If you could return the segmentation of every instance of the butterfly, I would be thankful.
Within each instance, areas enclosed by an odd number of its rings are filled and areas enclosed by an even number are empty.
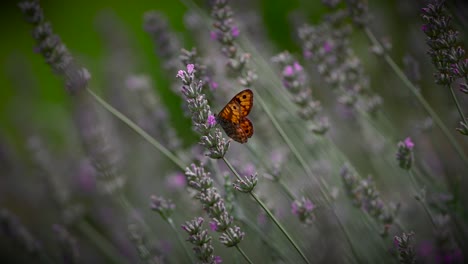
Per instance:
[[[253,106],[253,92],[249,89],[245,89],[233,97],[219,113],[216,117],[217,123],[219,123],[229,137],[236,141],[240,143],[246,143],[250,137],[252,137],[254,131],[252,123],[247,117],[251,110]]]

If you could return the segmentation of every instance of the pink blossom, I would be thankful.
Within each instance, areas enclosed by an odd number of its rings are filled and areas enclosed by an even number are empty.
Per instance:
[[[410,137],[407,137],[404,141],[405,146],[409,149],[411,150],[412,148],[413,150],[414,144],[411,139]]]
[[[215,264],[223,263],[222,262],[222,258],[219,256],[215,256],[213,260]]]
[[[216,123],[216,119],[214,115],[209,115],[211,116],[208,116],[207,122],[210,127],[213,127]]]
[[[330,42],[326,41],[325,42],[323,46],[324,51],[328,53],[329,52],[332,50],[332,46]]]
[[[293,66],[295,71],[298,72],[302,71],[303,69],[301,65],[297,62],[294,62]]]
[[[187,66],[187,70],[188,74],[192,74],[194,71],[194,67],[195,69],[194,64],[188,64]]]
[[[289,77],[293,75],[294,73],[293,67],[289,65],[288,65],[284,68],[283,73],[283,75],[287,77]]]
[[[209,225],[211,230],[213,231],[217,231],[217,227],[218,227],[217,223],[213,221],[211,221]]]
[[[310,212],[311,211],[315,208],[315,206],[310,200],[306,199],[304,203],[304,206],[305,210]]]
[[[239,29],[238,27],[234,27],[231,29],[231,33],[233,37],[238,37],[240,33]]]
[[[181,79],[184,79],[184,71],[183,70],[179,70],[176,76],[177,77]]]
[[[217,83],[218,82],[212,81],[211,80],[210,85],[211,90],[216,90],[219,86],[219,84]]]
[[[177,172],[179,173],[175,173],[169,176],[168,176],[166,184],[169,189],[175,190],[184,188],[186,185],[186,178],[183,173]]]

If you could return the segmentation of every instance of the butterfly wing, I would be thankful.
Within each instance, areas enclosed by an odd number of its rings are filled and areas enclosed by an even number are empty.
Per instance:
[[[250,112],[252,108],[253,104],[253,92],[249,89],[245,89],[234,96],[230,103],[234,101],[238,103],[240,106],[240,113],[241,117],[246,117]]]
[[[248,138],[252,137],[254,131],[252,122],[247,118],[245,118],[240,122],[240,126],[242,130],[245,134],[246,137]]]
[[[233,123],[234,124],[239,124],[241,117],[241,107],[237,101],[233,98],[220,112],[218,115],[218,119],[224,119],[224,121]]]
[[[229,137],[236,141],[240,143],[245,143],[252,136],[253,132],[253,126],[250,120],[245,117],[249,114],[253,104],[253,93],[249,88],[240,92],[232,98],[228,104],[223,108],[217,116],[217,121],[221,126]]]

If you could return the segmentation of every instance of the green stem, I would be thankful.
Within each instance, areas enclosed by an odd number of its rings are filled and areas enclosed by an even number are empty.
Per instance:
[[[305,161],[302,157],[299,152],[289,138],[284,131],[263,100],[262,97],[257,94],[256,98],[259,103],[261,107],[265,112],[275,128],[278,132],[293,154],[299,162],[303,169],[306,174],[307,175],[312,178],[312,173],[308,167]]]
[[[87,88],[87,90],[96,100],[100,104],[108,111],[119,119],[126,124],[149,143],[156,148],[165,155],[180,168],[184,169],[185,167],[182,161],[173,154],[166,148],[137,125],[127,117],[120,112],[116,109],[106,102],[91,90]]]
[[[172,218],[167,218],[166,220],[175,233],[179,243],[180,243],[183,248],[186,255],[189,261],[190,262],[194,263],[197,261],[193,258],[193,254],[191,254],[180,234],[175,226],[174,222],[173,222]]]
[[[296,243],[289,234],[279,222],[269,209],[266,206],[252,191],[250,194],[253,199],[258,203],[267,214],[270,218],[286,237],[296,250],[301,256],[304,261],[309,264],[310,263],[306,256],[305,255]]]
[[[418,190],[420,189],[416,181],[413,173],[411,169],[407,171],[408,172],[410,179],[412,183],[413,188],[416,193],[415,199],[421,204],[426,214],[434,228],[436,228],[436,225],[433,218],[431,213],[430,213],[429,209],[426,204],[425,199],[425,197],[420,197],[419,193],[418,195]]]
[[[110,262],[115,263],[123,264],[128,262],[124,261],[124,257],[115,250],[114,246],[110,244],[108,240],[95,230],[88,222],[84,221],[79,221],[77,228],[92,241],[108,259]]]
[[[429,104],[417,90],[415,86],[411,82],[389,55],[385,52],[383,56],[385,60],[396,74],[415,96],[420,103],[426,111],[432,118],[436,124],[442,131],[463,161],[468,166],[468,159],[446,126],[445,126],[440,118],[431,107]],[[383,50],[385,50],[380,43],[375,37],[372,32],[368,27],[365,27],[364,30],[367,36],[371,40],[372,44],[377,46]]]
[[[467,120],[464,115],[462,110],[460,106],[457,98],[452,88],[452,86],[449,86],[448,89],[450,90],[452,98],[455,103],[456,107],[461,119],[462,119],[462,122],[468,125]]]
[[[237,245],[235,246],[236,248],[241,254],[248,263],[253,264],[253,263],[250,259],[241,248]]]
[[[305,255],[301,250],[299,247],[289,234],[279,222],[276,218],[261,200],[252,192],[250,192],[251,197],[258,203],[267,214],[270,218],[280,230],[286,237],[300,255],[302,258],[306,263],[310,263]],[[237,179],[241,180],[240,176],[230,163],[224,156],[222,159],[236,177]]]

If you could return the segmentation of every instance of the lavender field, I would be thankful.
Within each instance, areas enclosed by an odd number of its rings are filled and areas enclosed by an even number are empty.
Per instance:
[[[415,1],[315,0],[273,1],[221,0],[57,2],[44,0],[4,3],[0,12],[5,30],[0,57],[3,71],[0,80],[0,263],[456,263],[468,261],[468,145],[468,35],[468,5],[463,1]]]

